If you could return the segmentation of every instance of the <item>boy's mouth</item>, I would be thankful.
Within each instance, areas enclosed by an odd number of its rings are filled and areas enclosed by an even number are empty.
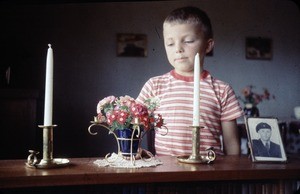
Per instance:
[[[180,58],[175,58],[174,61],[176,62],[180,62],[184,61],[188,59],[187,57],[178,57]]]

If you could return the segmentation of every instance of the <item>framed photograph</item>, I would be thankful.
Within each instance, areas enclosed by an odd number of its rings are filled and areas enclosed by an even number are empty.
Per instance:
[[[147,36],[144,34],[117,34],[117,56],[122,57],[146,57],[147,55]]]
[[[255,59],[270,60],[272,57],[272,41],[270,38],[254,37],[247,37],[246,40],[246,59]]]
[[[246,126],[248,138],[248,143],[251,153],[251,157],[253,162],[286,162],[287,159],[280,132],[277,118],[273,118],[251,117],[246,117]]]

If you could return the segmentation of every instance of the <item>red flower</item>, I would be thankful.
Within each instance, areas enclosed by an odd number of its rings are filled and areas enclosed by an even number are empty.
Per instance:
[[[103,123],[106,122],[112,130],[129,128],[136,122],[135,118],[139,120],[139,124],[142,125],[145,130],[152,129],[156,127],[160,127],[164,125],[161,116],[155,117],[154,111],[159,105],[159,98],[145,100],[145,104],[140,104],[135,101],[132,97],[128,96],[122,96],[118,98],[113,96],[109,96],[100,101],[97,105],[97,122]]]
[[[156,127],[161,128],[163,126],[163,122],[162,115],[158,114],[156,120],[155,118]]]
[[[147,114],[148,112],[147,108],[144,106],[140,104],[133,104],[130,109],[130,110],[135,117],[141,117],[143,115]]]
[[[107,117],[107,122],[110,126],[116,119],[116,115],[112,114],[108,114]]]
[[[243,89],[241,93],[243,94],[244,98],[243,100],[240,96],[239,99],[241,100],[246,104],[253,104],[251,105],[255,106],[264,100],[270,100],[270,94],[268,90],[269,89],[264,88],[263,90],[263,94],[259,94],[254,92],[253,91],[254,86],[250,85]],[[273,94],[272,98],[275,99],[275,97]]]
[[[120,111],[118,115],[117,116],[117,120],[121,125],[125,124],[125,123],[127,119],[129,114],[128,113],[124,111]]]

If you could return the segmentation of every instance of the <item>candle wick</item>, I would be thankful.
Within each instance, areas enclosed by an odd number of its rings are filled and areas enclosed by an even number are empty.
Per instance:
[[[51,44],[48,44],[49,48],[51,48]]]

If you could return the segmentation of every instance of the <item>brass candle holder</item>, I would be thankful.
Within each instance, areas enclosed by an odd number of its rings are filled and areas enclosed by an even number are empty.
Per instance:
[[[35,168],[40,168],[44,169],[51,168],[57,168],[66,166],[70,163],[68,159],[60,158],[53,158],[53,128],[57,126],[58,125],[53,125],[47,126],[39,125],[38,127],[43,129],[43,156],[42,160],[39,161],[37,158],[38,151],[30,150],[29,149],[30,154],[27,158],[27,160],[26,164],[28,167]]]
[[[207,149],[207,155],[205,156],[200,155],[199,149],[200,147],[200,128],[204,128],[203,127],[197,126],[191,126],[192,128],[192,154],[188,156],[181,156],[177,157],[178,161],[184,163],[189,163],[193,164],[198,163],[204,163],[208,164],[214,161],[216,157],[216,155],[212,147]]]

